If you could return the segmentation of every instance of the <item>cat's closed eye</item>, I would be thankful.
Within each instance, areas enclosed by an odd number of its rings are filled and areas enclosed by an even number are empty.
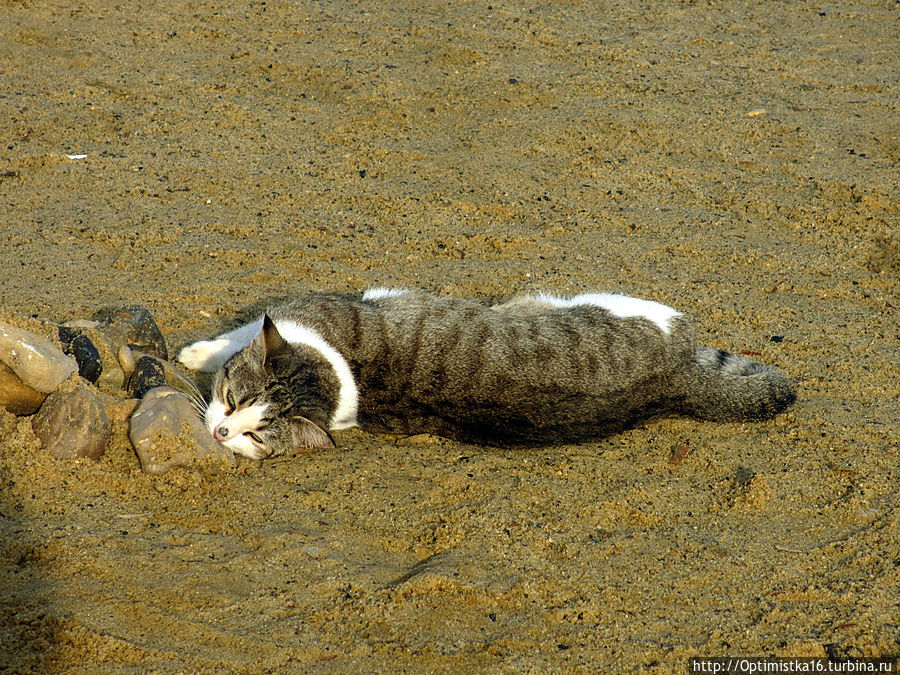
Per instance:
[[[253,441],[261,445],[263,444],[262,438],[257,434],[253,432],[249,431],[243,434]]]

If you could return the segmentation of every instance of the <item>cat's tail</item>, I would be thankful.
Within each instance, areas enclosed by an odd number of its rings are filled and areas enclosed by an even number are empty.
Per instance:
[[[776,369],[753,361],[744,357],[712,348],[698,347],[681,384],[683,412],[697,418],[719,421],[743,421],[767,419],[785,410],[796,398],[795,388],[788,378]]]

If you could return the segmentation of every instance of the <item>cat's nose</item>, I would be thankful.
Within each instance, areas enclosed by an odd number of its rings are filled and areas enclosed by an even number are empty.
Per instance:
[[[213,434],[215,439],[219,441],[223,441],[227,440],[228,435],[229,431],[227,427],[221,426],[214,430]]]

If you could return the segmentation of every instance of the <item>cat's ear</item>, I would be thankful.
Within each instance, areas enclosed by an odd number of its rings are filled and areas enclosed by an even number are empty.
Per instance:
[[[273,320],[266,314],[263,320],[262,334],[263,351],[264,355],[262,359],[266,360],[283,353],[289,351],[289,346],[279,332]]]
[[[335,447],[335,444],[329,433],[323,428],[304,417],[300,416],[296,416],[292,418],[292,438],[296,447],[304,447],[308,448],[323,447]]]

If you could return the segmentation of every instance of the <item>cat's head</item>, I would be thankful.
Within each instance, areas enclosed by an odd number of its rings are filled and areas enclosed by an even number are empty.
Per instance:
[[[215,438],[236,453],[257,459],[280,455],[300,447],[323,447],[335,445],[326,429],[336,407],[339,385],[333,369],[319,353],[307,347],[291,345],[282,338],[272,320],[266,315],[261,333],[245,348],[229,360],[216,374],[212,389],[212,398],[205,415],[205,424]]]

